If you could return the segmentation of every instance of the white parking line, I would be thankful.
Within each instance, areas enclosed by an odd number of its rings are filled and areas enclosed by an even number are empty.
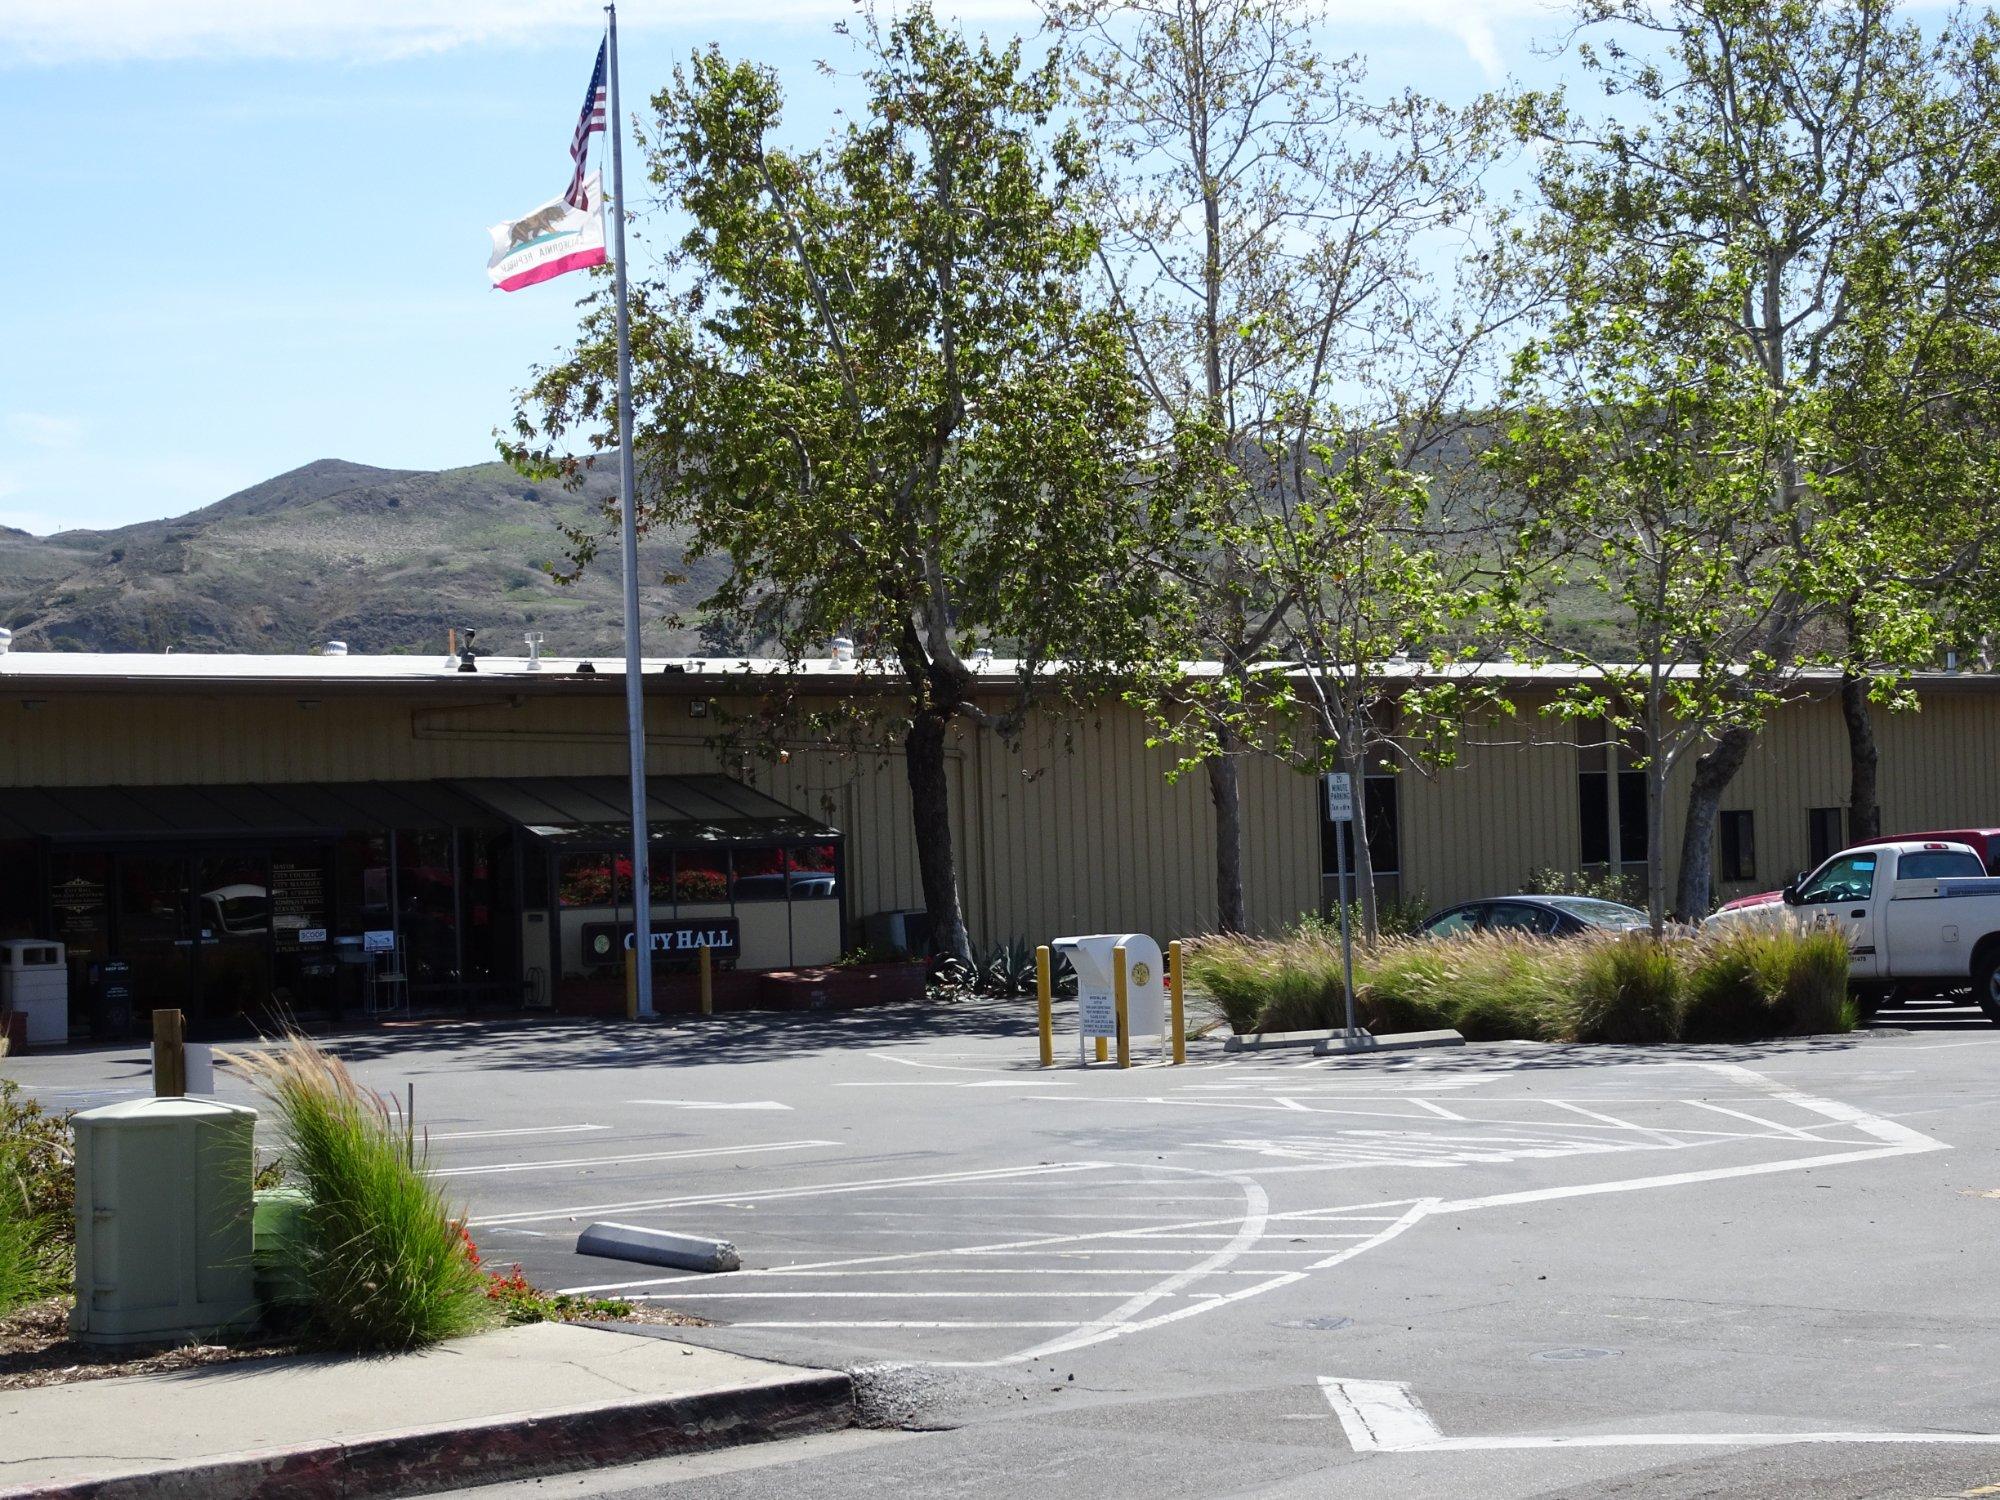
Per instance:
[[[631,1164],[834,1147],[840,1144],[829,1140],[803,1140],[790,1142],[705,1148],[662,1152],[491,1164],[440,1169],[432,1174],[438,1177],[505,1174],[575,1168]],[[512,1221],[518,1216],[503,1216],[486,1222]],[[561,1215],[544,1215],[540,1217],[557,1217]]]
[[[1021,1168],[1009,1168],[852,1181],[752,1192],[734,1192],[575,1206],[556,1210],[498,1215],[471,1221],[473,1226],[537,1222],[612,1211],[633,1211],[719,1204],[744,1204],[804,1197],[833,1196],[869,1191],[882,1186],[903,1186],[1054,1175],[1103,1170],[1111,1164],[1092,1162],[1044,1164]]]
[[[440,1133],[425,1131],[423,1136],[430,1141],[436,1141],[545,1135],[553,1135],[598,1132],[609,1130],[611,1126],[600,1124],[572,1124],[566,1125],[464,1131]]]
[[[1610,1448],[1675,1446],[1750,1447],[1826,1444],[2000,1446],[2000,1434],[1938,1431],[1818,1431],[1800,1432],[1556,1434],[1446,1438],[1406,1383],[1321,1377],[1319,1384],[1356,1453],[1421,1453],[1572,1448]]]

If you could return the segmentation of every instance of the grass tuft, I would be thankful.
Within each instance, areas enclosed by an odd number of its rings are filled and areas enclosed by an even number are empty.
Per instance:
[[[302,1273],[309,1290],[305,1333],[319,1343],[346,1351],[388,1352],[422,1347],[491,1326],[496,1315],[462,1219],[453,1215],[427,1165],[425,1149],[398,1125],[388,1104],[359,1086],[339,1061],[303,1037],[291,1034],[272,1049],[230,1058],[274,1106],[284,1131],[287,1168],[311,1200],[304,1217]]]
[[[15,1082],[0,1078],[0,1317],[26,1304],[69,1292],[72,1280],[74,1158],[66,1116],[50,1114],[32,1100],[24,1098]],[[0,1057],[6,1053],[6,1040],[0,1036]]]
[[[1475,934],[1441,940],[1391,939],[1355,951],[1357,1015],[1374,1033],[1454,1027],[1471,1040],[1513,1039],[1637,1043],[1746,1040],[1776,1035],[1845,1032],[1858,1022],[1846,992],[1849,956],[1838,932],[1740,930],[1702,937],[1599,936],[1556,943],[1512,934]],[[1319,925],[1307,924],[1282,938],[1212,937],[1188,946],[1190,987],[1207,994],[1238,1034],[1291,1030],[1330,1030],[1345,1024],[1338,940]]]

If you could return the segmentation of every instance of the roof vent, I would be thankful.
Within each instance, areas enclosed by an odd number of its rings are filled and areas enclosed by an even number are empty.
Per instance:
[[[591,661],[586,660],[579,662],[575,670],[579,674],[595,674],[597,670]]]
[[[456,670],[461,673],[472,673],[477,671],[476,662],[476,654],[473,648],[473,643],[477,632],[475,628],[468,627],[463,630],[463,645],[458,657]]]
[[[973,651],[972,658],[972,666],[975,671],[983,670],[993,662],[993,652],[990,646],[980,646]]]
[[[829,652],[830,663],[836,667],[851,667],[855,660],[854,642],[850,637],[838,636],[831,641]]]
[[[11,650],[13,634],[11,629],[0,628],[0,654],[8,654]]]
[[[322,655],[330,657],[345,657],[348,653],[348,647],[346,642],[341,640],[328,640],[323,644]]]
[[[541,670],[541,650],[544,639],[544,633],[539,631],[530,631],[525,633],[524,640],[528,653],[527,671],[537,672]]]

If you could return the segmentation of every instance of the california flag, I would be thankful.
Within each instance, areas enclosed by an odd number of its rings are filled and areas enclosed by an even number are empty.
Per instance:
[[[493,250],[488,264],[489,276],[496,289],[511,291],[542,282],[564,273],[607,263],[603,225],[601,174],[593,174],[582,184],[586,207],[578,209],[560,195],[520,218],[490,227]]]

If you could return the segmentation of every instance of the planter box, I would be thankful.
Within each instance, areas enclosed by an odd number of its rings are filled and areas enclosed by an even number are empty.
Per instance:
[[[928,968],[923,962],[894,962],[879,964],[826,966],[807,969],[772,971],[762,976],[761,1002],[769,1008],[821,1010],[910,1001],[924,998]]]

